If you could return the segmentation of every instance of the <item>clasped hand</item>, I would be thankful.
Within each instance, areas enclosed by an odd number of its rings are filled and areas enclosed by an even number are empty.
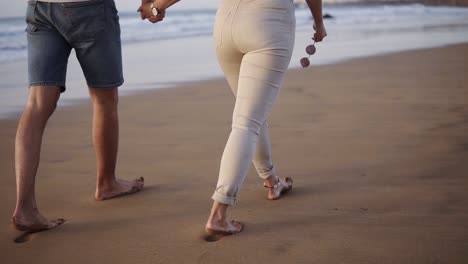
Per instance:
[[[157,6],[155,5],[154,4],[155,0],[142,0],[142,5],[138,8],[137,12],[139,12],[142,20],[148,19],[151,23],[155,23],[159,22],[163,20],[165,16],[165,10],[159,10],[159,12],[157,16],[154,15],[152,10],[153,4],[155,8]]]

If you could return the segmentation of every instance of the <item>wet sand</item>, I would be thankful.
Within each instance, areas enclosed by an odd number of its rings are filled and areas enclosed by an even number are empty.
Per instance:
[[[268,201],[261,181],[252,170],[245,183],[231,215],[247,225],[242,234],[211,243],[199,240],[211,203],[210,197],[215,186],[221,154],[230,129],[230,118],[234,101],[224,80],[201,81],[175,89],[151,91],[120,98],[121,132],[118,175],[125,178],[145,177],[147,188],[139,194],[104,202],[94,202],[95,164],[91,136],[91,108],[89,102],[67,107],[60,107],[49,123],[45,135],[37,186],[39,206],[48,217],[64,217],[69,221],[59,229],[34,235],[25,243],[15,245],[9,223],[15,200],[14,159],[14,136],[18,120],[0,120],[0,163],[2,182],[0,186],[0,262],[5,263],[339,263],[396,263],[401,264],[468,263],[468,44],[442,48],[412,51],[293,71],[288,74],[279,100],[270,118],[274,157],[280,175],[292,177],[296,184],[291,194],[279,201]]]

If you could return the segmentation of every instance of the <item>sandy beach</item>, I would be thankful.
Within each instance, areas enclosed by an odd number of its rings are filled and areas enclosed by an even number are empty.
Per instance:
[[[50,217],[65,217],[69,222],[56,230],[32,235],[27,243],[15,244],[9,222],[15,204],[14,143],[17,120],[0,120],[0,165],[2,181],[0,188],[0,263],[6,263],[242,263],[339,263],[418,264],[439,263],[464,264],[468,261],[468,44],[352,60],[344,63],[290,71],[270,119],[273,154],[280,175],[292,177],[296,182],[292,193],[280,201],[268,201],[261,181],[252,170],[230,215],[246,224],[244,233],[211,244],[199,239],[211,205],[211,195],[216,183],[220,157],[230,129],[230,118],[234,101],[224,80],[210,80],[183,85],[179,88],[163,89],[122,97],[120,103],[121,130],[118,175],[125,178],[145,177],[147,186],[143,192],[129,197],[103,202],[94,202],[95,164],[91,136],[91,106],[89,102],[59,108],[46,129],[37,185],[38,202],[43,213]]]

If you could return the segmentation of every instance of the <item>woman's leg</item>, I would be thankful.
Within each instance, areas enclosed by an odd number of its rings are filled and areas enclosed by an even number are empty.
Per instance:
[[[268,178],[276,176],[276,173],[272,158],[271,151],[271,146],[268,128],[268,122],[266,121],[263,125],[261,129],[257,144],[256,149],[254,156],[253,163],[260,178],[264,179],[266,182]]]
[[[234,95],[237,95],[237,90],[242,59],[243,59],[243,55],[235,46],[232,40],[231,30],[233,15],[231,11],[235,8],[235,2],[223,1],[217,15],[214,30],[214,39],[218,61],[225,75],[225,77]],[[235,222],[229,222],[227,219],[227,210],[230,203],[224,200],[220,201],[215,200],[212,207],[209,218],[205,227],[209,234],[213,232],[221,232],[223,235],[225,232],[236,233],[242,231],[242,225]],[[212,241],[217,239],[210,236],[205,238],[207,241]]]
[[[221,160],[220,172],[216,190],[212,198],[215,202],[210,217],[206,226],[208,230],[221,230],[225,229],[234,233],[242,227],[227,221],[226,214],[227,206],[234,204],[238,193],[250,167],[256,148],[260,133],[266,122],[267,118],[278,95],[281,84],[290,59],[290,51],[286,48],[270,48],[245,54],[241,63],[236,101],[233,117],[232,129]],[[269,139],[267,144],[261,146],[269,148]]]
[[[266,181],[270,177],[276,175],[275,169],[272,158],[271,151],[271,146],[268,128],[268,122],[265,122],[261,129],[256,148],[255,154],[253,159],[253,163],[259,176]],[[223,54],[219,54],[220,56],[219,63],[225,75],[227,81],[234,96],[237,97],[238,84],[239,82],[241,64],[243,56],[231,54],[225,60]]]
[[[227,221],[227,207],[234,204],[238,193],[251,165],[259,137],[266,125],[266,121],[276,99],[291,57],[294,41],[294,36],[287,19],[281,22],[276,15],[271,17],[273,23],[270,28],[275,34],[265,33],[265,27],[254,27],[255,34],[248,34],[233,42],[234,29],[219,26],[218,19],[215,28],[215,40],[219,60],[228,81],[236,97],[236,102],[233,114],[232,129],[221,160],[220,172],[217,186],[213,196],[214,202],[210,217],[206,226],[207,230],[226,231],[230,233],[236,233],[242,231],[242,225]],[[271,150],[267,130],[265,129],[265,133],[261,138],[255,162],[262,171],[263,177],[274,171],[271,160]],[[240,28],[252,28],[256,23],[257,15],[250,17],[254,23],[244,26],[239,23]],[[239,41],[247,43],[246,49],[239,50]],[[232,26],[244,20],[233,23],[229,20],[222,25]],[[269,20],[263,20],[263,13],[259,9],[260,22]],[[277,22],[281,26],[278,31]],[[290,13],[293,14],[292,4]]]
[[[218,183],[213,199],[221,203],[233,205],[242,184],[248,172],[252,160],[254,156],[255,150],[261,130],[265,123],[279,92],[282,81],[290,59],[290,52],[288,48],[273,47],[250,52],[243,57],[241,66],[235,107],[233,117],[232,130],[225,148],[221,162],[220,173]]]
[[[271,147],[268,132],[268,126],[266,121],[261,130],[255,153],[253,162],[260,177],[265,180],[265,184],[269,184],[269,176],[274,176],[274,168],[271,157]],[[218,50],[219,63],[225,75],[225,77],[229,85],[234,96],[237,97],[237,93],[242,59],[243,55],[234,50],[223,47]],[[227,219],[227,213],[228,205],[214,201],[206,227],[209,230],[224,230],[239,231],[243,228],[238,222],[229,222]]]

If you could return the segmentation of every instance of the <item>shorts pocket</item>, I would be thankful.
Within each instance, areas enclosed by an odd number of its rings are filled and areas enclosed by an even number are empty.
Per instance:
[[[36,20],[35,15],[36,17],[36,10],[37,2],[35,1],[29,1],[27,2],[26,17],[25,15],[27,26],[26,31],[29,32],[33,32],[37,30]]]
[[[114,0],[110,0],[112,1],[109,1],[109,10],[105,11],[110,14],[112,22],[112,26],[117,32],[120,36],[121,31],[120,30],[120,20],[119,13],[118,11]],[[119,39],[120,41],[120,38]]]
[[[103,0],[90,0],[92,1],[79,2],[63,3],[64,11],[65,15],[68,17],[74,32],[73,31],[73,36],[75,40],[80,41],[84,41],[91,40],[95,39],[99,32],[104,31],[106,23],[106,19],[105,4]]]

